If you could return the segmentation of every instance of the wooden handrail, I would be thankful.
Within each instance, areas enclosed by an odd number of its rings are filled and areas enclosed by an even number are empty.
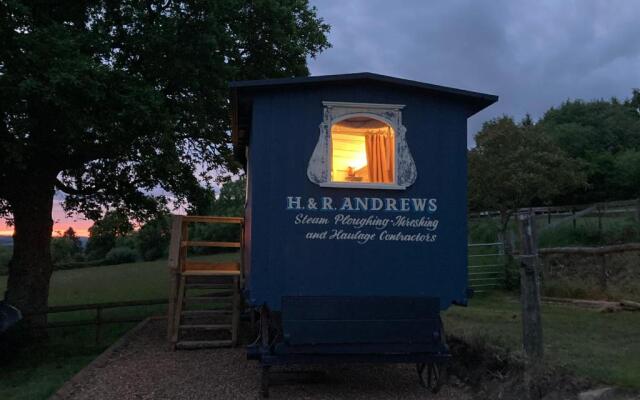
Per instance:
[[[206,223],[232,223],[241,224],[244,222],[244,218],[240,217],[232,217],[210,216],[182,216],[183,223],[199,222]]]
[[[180,246],[187,247],[215,247],[236,248],[240,248],[241,244],[238,242],[221,242],[199,241],[182,241]]]

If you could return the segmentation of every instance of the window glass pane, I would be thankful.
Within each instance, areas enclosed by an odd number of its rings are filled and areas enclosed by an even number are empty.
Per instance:
[[[394,183],[394,172],[395,142],[394,131],[390,126],[376,119],[365,117],[353,117],[333,124],[331,128],[332,158],[332,181],[339,182],[390,183]]]

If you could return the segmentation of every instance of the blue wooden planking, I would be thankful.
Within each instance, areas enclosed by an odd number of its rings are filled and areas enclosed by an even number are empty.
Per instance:
[[[451,358],[449,353],[436,353],[430,352],[428,353],[388,354],[381,353],[361,354],[292,354],[262,355],[260,359],[262,366],[268,366],[298,364],[307,364],[366,363],[414,363],[437,362],[444,362]]]
[[[439,335],[439,319],[384,320],[283,320],[284,341],[293,345],[300,344],[362,343],[432,343],[434,339],[434,334]]]
[[[266,304],[273,311],[280,311],[282,296],[425,296],[439,299],[439,309],[445,309],[453,302],[465,304],[467,287],[466,226],[466,119],[476,109],[462,100],[379,84],[354,83],[256,92],[253,96],[253,116],[249,160],[249,201],[252,209],[247,223],[251,237],[248,250],[252,270],[247,282],[249,302],[256,306]],[[318,124],[322,121],[322,101],[337,101],[405,104],[403,123],[407,128],[407,140],[418,170],[418,176],[414,185],[401,191],[331,188],[320,187],[310,182],[306,175],[307,165],[319,136]],[[380,242],[357,245],[351,242],[304,240],[304,233],[309,227],[292,224],[292,212],[285,210],[285,198],[291,195],[317,198],[324,196],[335,198],[346,197],[437,197],[439,207],[434,216],[439,219],[438,241],[431,244]],[[369,212],[380,217],[389,216],[387,211]],[[407,217],[420,217],[419,213],[409,212]],[[309,212],[314,216],[324,215],[322,211]]]
[[[367,343],[343,344],[329,344],[299,345],[292,346],[281,343],[275,346],[274,354],[333,354],[337,355],[344,354],[399,354],[422,353],[432,353],[447,352],[446,347],[440,342],[435,341],[431,343],[381,343],[377,344]]]

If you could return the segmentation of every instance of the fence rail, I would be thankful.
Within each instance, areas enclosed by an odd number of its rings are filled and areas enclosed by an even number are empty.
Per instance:
[[[621,213],[633,213],[636,219],[640,219],[640,199],[603,202],[588,204],[584,204],[557,206],[533,207],[527,207],[522,209],[530,210],[537,216],[547,216],[548,218],[560,216],[571,216],[575,218],[582,216],[595,215],[601,217],[614,216]],[[500,211],[485,211],[468,213],[470,218],[494,217],[500,215]],[[584,212],[590,210],[583,215],[579,214]]]
[[[469,287],[478,293],[484,292],[491,289],[504,287],[506,276],[506,265],[507,259],[504,253],[504,244],[500,241],[490,243],[475,243],[469,244],[469,270],[468,277]],[[168,299],[152,299],[146,300],[96,303],[52,306],[41,312],[30,315],[57,314],[84,311],[95,311],[95,317],[90,319],[48,322],[47,328],[57,328],[96,325],[96,333],[95,340],[97,345],[100,341],[102,326],[108,324],[140,322],[147,316],[131,317],[119,317],[105,318],[103,314],[104,310],[112,309],[160,305],[168,305]]]
[[[640,252],[640,243],[627,243],[615,245],[588,247],[566,247],[544,248],[539,249],[538,253],[544,261],[545,271],[552,273],[557,271],[552,257],[546,258],[550,256],[574,255],[590,257],[592,259],[586,272],[596,283],[596,287],[605,294],[608,290],[610,285],[614,285],[622,279],[626,280],[630,279],[620,268],[612,267],[610,257],[610,255],[628,252]],[[584,275],[584,271],[580,272]]]
[[[72,305],[54,306],[48,307],[45,311],[30,315],[56,314],[83,311],[95,311],[95,318],[90,319],[52,322],[48,322],[47,328],[56,328],[95,325],[96,329],[95,343],[100,344],[102,326],[107,324],[126,323],[139,322],[145,319],[146,316],[135,317],[107,318],[103,318],[103,311],[109,309],[159,305],[168,305],[168,299],[152,299],[150,300],[128,301],[84,304]]]
[[[572,254],[595,255],[600,255],[630,251],[640,251],[640,243],[626,243],[628,244],[611,245],[607,246],[585,247],[564,247],[542,248],[538,250],[541,255],[562,254]]]

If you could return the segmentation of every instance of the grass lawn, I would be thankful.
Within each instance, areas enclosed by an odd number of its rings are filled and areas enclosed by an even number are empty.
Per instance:
[[[0,399],[7,400],[33,400],[46,399],[65,382],[81,369],[88,364],[123,334],[136,324],[120,324],[106,326],[102,331],[102,343],[96,347],[94,340],[95,331],[93,327],[85,326],[73,328],[66,328],[52,329],[47,343],[40,345],[30,345],[19,352],[5,365],[0,366]]]
[[[605,313],[563,305],[545,305],[543,318],[546,354],[550,362],[563,365],[578,373],[607,383],[640,388],[640,313],[623,312]],[[15,400],[45,399],[66,381],[130,328],[133,324],[106,325],[102,333],[102,342],[96,346],[94,342],[95,329],[91,326],[50,330],[50,341],[43,345],[27,347],[8,364],[0,367],[0,399]],[[52,277],[50,301],[51,305],[60,305],[163,298],[167,297],[167,270],[165,261],[139,263],[58,271]],[[475,297],[467,308],[453,307],[444,314],[445,326],[448,332],[467,338],[482,338],[490,342],[516,351],[520,349],[521,335],[520,308],[516,295],[500,292]],[[164,307],[142,307],[134,309],[119,309],[105,312],[105,316],[131,314],[141,315],[162,314]],[[90,318],[92,313],[74,313],[66,315],[57,315],[56,319]],[[235,254],[225,254],[210,257],[226,261],[233,258]],[[6,277],[0,277],[0,293],[5,289]]]
[[[545,345],[545,355],[549,362],[566,367],[579,375],[587,376],[601,382],[640,389],[640,313],[628,312],[602,313],[594,310],[565,305],[557,305],[543,304],[543,334]],[[521,350],[521,325],[519,300],[515,295],[499,292],[492,293],[474,298],[468,308],[452,307],[443,315],[446,332],[469,339],[480,338],[490,343],[516,351]]]
[[[101,332],[101,341],[99,345],[95,345],[95,328],[90,326],[50,329],[50,339],[45,344],[28,346],[18,353],[5,365],[0,365],[0,400],[29,400],[46,399],[65,382],[136,324],[112,324],[104,326]],[[166,298],[168,294],[168,278],[167,265],[165,259],[152,262],[147,262],[56,271],[52,276],[50,295],[50,305],[66,305]],[[104,317],[132,315],[141,316],[164,314],[165,306],[152,306],[107,310],[102,313]],[[53,315],[50,320],[63,320],[88,319],[94,317],[95,312],[76,312]],[[234,254],[222,254],[202,258],[228,261],[238,256]],[[6,289],[6,276],[0,276],[0,294]]]

